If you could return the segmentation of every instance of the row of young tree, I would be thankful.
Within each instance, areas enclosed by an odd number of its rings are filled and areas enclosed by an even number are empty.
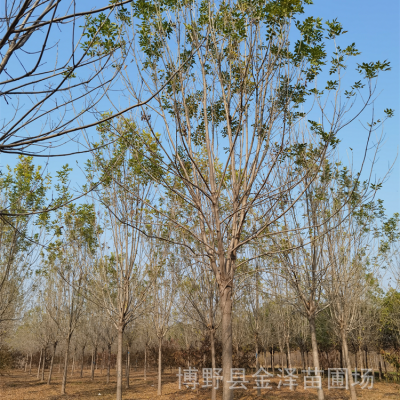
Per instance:
[[[115,180],[110,179],[94,192],[97,196],[90,202],[60,207],[57,212],[22,221],[18,236],[12,227],[2,226],[3,242],[8,245],[2,269],[1,313],[2,341],[26,355],[26,364],[35,354],[39,377],[43,380],[47,353],[49,364],[48,381],[50,385],[55,357],[63,365],[62,394],[66,389],[69,363],[73,371],[80,358],[82,375],[86,350],[91,352],[91,375],[93,380],[99,352],[109,381],[112,356],[116,351],[117,389],[122,397],[124,369],[129,388],[129,368],[132,351],[146,371],[149,361],[158,363],[158,394],[162,389],[162,373],[164,366],[211,366],[215,368],[223,364],[223,317],[225,305],[209,260],[195,255],[190,246],[184,247],[171,243],[172,232],[166,224],[157,224],[157,210],[144,207],[118,183],[143,196],[152,193],[154,182],[145,178],[134,157],[125,146],[126,134],[122,142],[118,140],[107,160],[104,151],[92,162],[87,163],[88,186],[95,175],[109,168],[106,161],[119,157]],[[285,214],[285,225],[278,227],[272,239],[260,239],[238,254],[239,270],[232,284],[232,365],[259,368],[261,359],[264,366],[284,365],[283,354],[288,366],[293,366],[291,354],[297,351],[301,353],[301,367],[327,368],[335,355],[339,355],[340,365],[349,368],[368,366],[368,359],[378,356],[379,372],[388,361],[398,370],[398,351],[400,343],[400,294],[394,288],[385,293],[379,286],[384,266],[394,266],[392,246],[398,238],[398,216],[387,219],[381,201],[360,201],[365,189],[356,186],[350,173],[338,163],[331,165],[325,160],[327,175],[307,188],[298,207]],[[51,180],[48,174],[44,180],[29,157],[21,157],[19,163],[1,182],[9,208],[20,207],[29,192],[37,202],[45,195]],[[60,202],[71,198],[68,187],[70,167],[65,166],[57,175],[56,191]],[[305,233],[286,229],[304,218],[314,228]],[[183,216],[188,211],[174,202],[169,212]],[[342,200],[350,189],[353,205],[344,207]],[[258,356],[268,351],[280,353],[278,359]],[[133,137],[144,134],[134,130],[135,125],[129,125]],[[318,234],[319,225],[323,225],[324,234]],[[271,254],[258,257],[268,248]]]
[[[117,400],[122,399],[124,332],[144,342],[144,350],[155,339],[158,350],[159,394],[161,390],[162,354],[168,338],[189,346],[199,334],[208,339],[211,367],[223,367],[223,400],[234,398],[228,383],[236,354],[258,354],[272,345],[287,353],[287,363],[294,348],[311,350],[313,368],[319,371],[321,355],[328,344],[341,349],[343,365],[351,371],[350,351],[355,336],[373,315],[379,315],[387,329],[379,335],[384,350],[398,349],[397,292],[380,293],[383,267],[393,265],[391,257],[398,238],[398,215],[388,218],[376,195],[384,180],[373,181],[374,161],[381,139],[371,145],[375,134],[394,110],[374,110],[377,76],[390,68],[388,61],[352,64],[359,51],[341,37],[347,32],[337,20],[325,21],[305,14],[311,0],[235,1],[229,2],[113,1],[101,9],[71,12],[63,0],[50,1],[6,6],[6,33],[0,44],[7,49],[0,70],[11,76],[2,82],[2,96],[14,107],[2,124],[0,152],[21,155],[19,163],[1,175],[0,240],[0,331],[3,339],[27,331],[33,342],[25,352],[40,351],[45,364],[44,349],[52,348],[51,371],[57,348],[63,351],[62,394],[66,390],[69,362],[81,337],[92,335],[106,345],[111,362],[109,343],[116,343]],[[81,172],[86,177],[77,194],[70,189],[71,169],[65,164],[53,181],[45,168],[35,167],[31,157],[55,157],[54,149],[77,142],[91,155]],[[368,109],[373,110],[365,125],[365,142],[357,150],[358,166],[348,166],[339,157],[341,134]],[[14,77],[7,71],[31,37],[38,37],[43,28],[47,32],[40,51],[23,57],[38,56],[31,70]],[[73,52],[60,62],[48,41],[52,26],[68,25]],[[304,345],[297,344],[293,330],[295,318],[302,321]],[[360,79],[350,83],[344,77],[344,70],[354,67]],[[48,71],[41,61],[45,56],[56,59],[56,66]],[[364,331],[358,349],[364,351],[370,340]],[[76,21],[84,15],[85,21],[78,33]],[[247,352],[241,343],[250,343],[254,348]],[[66,14],[56,18],[57,9]],[[325,398],[321,388],[317,398]],[[55,36],[59,41],[68,35]]]

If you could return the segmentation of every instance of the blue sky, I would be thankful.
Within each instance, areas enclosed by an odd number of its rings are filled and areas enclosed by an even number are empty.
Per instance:
[[[399,0],[382,0],[378,2],[370,0],[315,0],[315,4],[309,7],[308,11],[314,16],[319,16],[324,20],[337,18],[348,32],[341,38],[348,43],[355,42],[358,49],[362,54],[356,58],[358,62],[382,61],[386,59],[391,62],[391,70],[380,75],[378,85],[379,97],[376,102],[375,113],[380,116],[384,108],[393,108],[396,116],[386,122],[383,131],[385,135],[385,141],[378,156],[378,162],[374,171],[377,178],[385,175],[389,167],[396,159],[400,143],[399,123],[400,119],[400,61]],[[400,179],[400,164],[398,160],[379,195],[385,202],[387,213],[392,214],[400,209],[400,197],[399,193]],[[356,149],[364,144],[365,134],[359,123],[355,122],[342,138],[341,155],[343,156],[349,147]],[[354,73],[348,71],[349,75]]]
[[[306,14],[320,17],[325,21],[337,18],[348,32],[340,40],[346,45],[354,42],[362,54],[356,58],[356,62],[382,61],[387,59],[391,62],[392,70],[381,74],[378,84],[379,97],[375,104],[375,112],[377,116],[381,116],[385,108],[395,109],[395,117],[387,121],[384,127],[385,141],[378,156],[378,162],[374,169],[374,174],[378,179],[386,174],[390,165],[395,161],[399,148],[400,141],[399,128],[399,114],[400,110],[399,91],[400,84],[399,79],[400,74],[399,45],[399,0],[382,0],[378,3],[371,0],[330,0],[315,0],[315,4],[306,8]],[[345,160],[353,154],[356,169],[365,145],[366,133],[362,128],[360,122],[367,122],[370,115],[368,111],[357,121],[341,132],[340,156]],[[396,162],[392,172],[379,195],[385,202],[388,215],[400,210],[399,192],[400,180],[400,163]],[[75,170],[77,160],[82,167],[88,156],[86,155],[50,160],[50,169],[53,176],[55,170],[59,169],[61,165],[68,162]],[[356,72],[354,64],[348,69],[346,78],[353,82],[361,78]],[[1,168],[6,164],[14,165],[16,158],[2,154],[0,158]],[[83,181],[81,174],[77,172],[73,175],[72,187]],[[84,7],[91,8],[96,3],[88,0]],[[45,159],[38,159],[37,163],[45,163]],[[369,171],[367,165],[364,171]],[[350,148],[354,149],[353,153]]]

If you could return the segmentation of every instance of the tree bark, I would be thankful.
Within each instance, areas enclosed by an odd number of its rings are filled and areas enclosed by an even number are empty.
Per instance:
[[[122,368],[122,363],[123,341],[123,330],[124,330],[123,326],[119,326],[118,328],[117,347],[118,345],[117,354],[117,363],[116,367],[117,371],[117,394],[116,399],[118,400],[122,400],[122,375],[123,377]]]
[[[51,360],[50,368],[49,372],[48,381],[47,383],[49,386],[51,381],[53,368],[55,355],[56,351],[57,343],[56,341],[53,345],[53,352]]]
[[[256,372],[258,371],[260,367],[259,360],[259,354],[258,343],[258,334],[256,334],[255,337],[255,344],[256,360]],[[261,395],[261,391],[260,387],[257,387],[257,395],[259,396]]]
[[[147,378],[146,374],[147,370],[146,372],[147,364],[147,344],[145,345],[144,360],[144,379],[146,382]]]
[[[320,371],[319,357],[317,340],[316,335],[315,315],[313,315],[309,320],[310,331],[311,339],[312,350],[313,362],[315,371],[315,375],[320,375],[319,371]],[[321,388],[317,390],[318,400],[324,400],[324,393],[322,388]]]
[[[84,377],[83,376],[84,362],[84,356],[85,346],[82,346],[82,361],[81,365],[80,378]]]
[[[43,357],[42,372],[41,381],[44,381],[45,366],[46,354],[46,348],[44,348]]]
[[[214,329],[211,329],[210,331],[210,335],[211,355],[211,363],[213,371],[215,370],[216,366],[215,347],[215,342],[214,333],[215,335]],[[211,393],[211,400],[216,400],[216,380],[214,376],[214,371],[212,375],[213,377],[212,383],[213,385]]]
[[[67,341],[67,345],[65,355],[64,366],[62,382],[61,394],[65,394],[66,392],[67,373],[68,363],[69,354],[70,342],[71,337],[69,337]]]
[[[130,347],[128,344],[127,348],[126,361],[126,387],[129,388],[130,386],[129,378],[130,372]]]
[[[160,337],[159,340],[158,362],[158,389],[157,393],[160,397],[162,393],[162,337]]]
[[[97,350],[97,346],[95,346],[93,350],[92,348],[92,357],[91,374],[91,378],[92,382],[94,380],[95,368],[96,358]]]
[[[38,366],[37,379],[41,378],[40,377],[40,371],[42,358],[43,352],[43,348],[41,348],[39,361]]]
[[[222,290],[221,297],[221,309],[222,319],[221,323],[222,337],[222,357],[223,379],[223,400],[233,400],[233,391],[229,387],[232,385],[229,383],[230,379],[230,374],[232,367],[232,296],[232,288],[229,284]]]
[[[350,390],[351,400],[357,400],[357,397],[355,388],[353,385],[353,381],[352,372],[349,354],[347,342],[347,339],[345,330],[343,330],[341,334],[342,338],[343,354],[344,359],[348,373],[348,377],[349,385]]]
[[[31,375],[32,367],[32,359],[33,355],[34,354],[30,353],[30,362],[29,371],[29,375]]]
[[[111,361],[111,344],[108,344],[108,350],[107,367],[107,377],[106,382],[108,385],[110,381],[110,377]]]

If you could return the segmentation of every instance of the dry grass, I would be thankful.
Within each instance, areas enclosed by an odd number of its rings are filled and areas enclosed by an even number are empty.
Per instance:
[[[67,395],[60,395],[60,389],[61,375],[55,372],[53,383],[49,386],[44,382],[37,381],[36,377],[23,372],[14,370],[7,374],[0,376],[0,400],[37,400],[80,399],[84,400],[95,399],[105,399],[110,400],[115,398],[115,370],[113,372],[110,384],[106,384],[106,377],[97,370],[95,380],[91,381],[89,377],[89,371],[85,371],[84,377],[81,379],[76,376],[68,377],[67,388]],[[170,400],[207,400],[211,398],[209,389],[192,390],[188,389],[179,390],[177,380],[176,373],[166,373],[163,379],[163,396],[157,396],[157,382],[155,372],[148,373],[147,381],[143,380],[142,372],[132,372],[131,377],[131,387],[124,390],[123,398],[139,400],[151,399]],[[291,392],[288,388],[276,389],[277,385],[269,392],[264,391],[261,396],[257,396],[255,390],[235,390],[235,399],[264,399],[301,400],[316,399],[315,391],[305,391],[301,385],[302,379],[298,378],[299,385],[296,391]],[[372,390],[366,390],[357,389],[359,399],[377,400],[390,399],[400,399],[400,385],[394,383],[376,382]],[[326,400],[340,400],[349,399],[349,392],[341,390],[326,390]],[[253,381],[247,386],[252,387]],[[327,381],[322,383],[326,387]],[[221,393],[217,393],[220,400]]]

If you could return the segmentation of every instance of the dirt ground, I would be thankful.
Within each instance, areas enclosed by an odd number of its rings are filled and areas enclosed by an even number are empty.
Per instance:
[[[84,400],[93,399],[105,399],[110,400],[115,398],[115,369],[112,373],[112,378],[110,384],[106,384],[105,372],[96,371],[95,381],[90,380],[89,371],[84,371],[84,377],[79,379],[77,372],[74,377],[68,376],[67,389],[67,395],[60,395],[60,388],[61,376],[58,372],[54,374],[54,379],[49,387],[46,382],[41,382],[36,379],[36,375],[31,375],[19,370],[14,370],[0,376],[0,400],[37,400],[80,399]],[[157,396],[157,381],[155,371],[148,373],[147,380],[144,381],[142,371],[132,371],[130,379],[132,386],[128,389],[124,389],[123,398],[138,400],[152,399],[167,400],[207,400],[211,398],[211,393],[209,389],[199,389],[193,390],[184,388],[179,391],[176,371],[165,374],[163,378],[163,396]],[[271,380],[274,389],[267,391],[263,390],[261,396],[257,396],[256,391],[250,388],[255,386],[252,380],[247,386],[249,390],[235,390],[235,399],[264,399],[273,400],[277,399],[292,400],[309,400],[317,398],[315,390],[304,390],[301,377],[299,376],[297,390],[291,392],[288,387],[277,389],[278,380]],[[374,388],[370,390],[357,388],[358,398],[363,399],[373,400],[394,399],[400,400],[400,384],[375,381]],[[349,400],[349,391],[327,389],[327,380],[323,379],[323,384],[327,400]],[[218,393],[219,400],[222,393]],[[47,380],[47,372],[44,380]]]

